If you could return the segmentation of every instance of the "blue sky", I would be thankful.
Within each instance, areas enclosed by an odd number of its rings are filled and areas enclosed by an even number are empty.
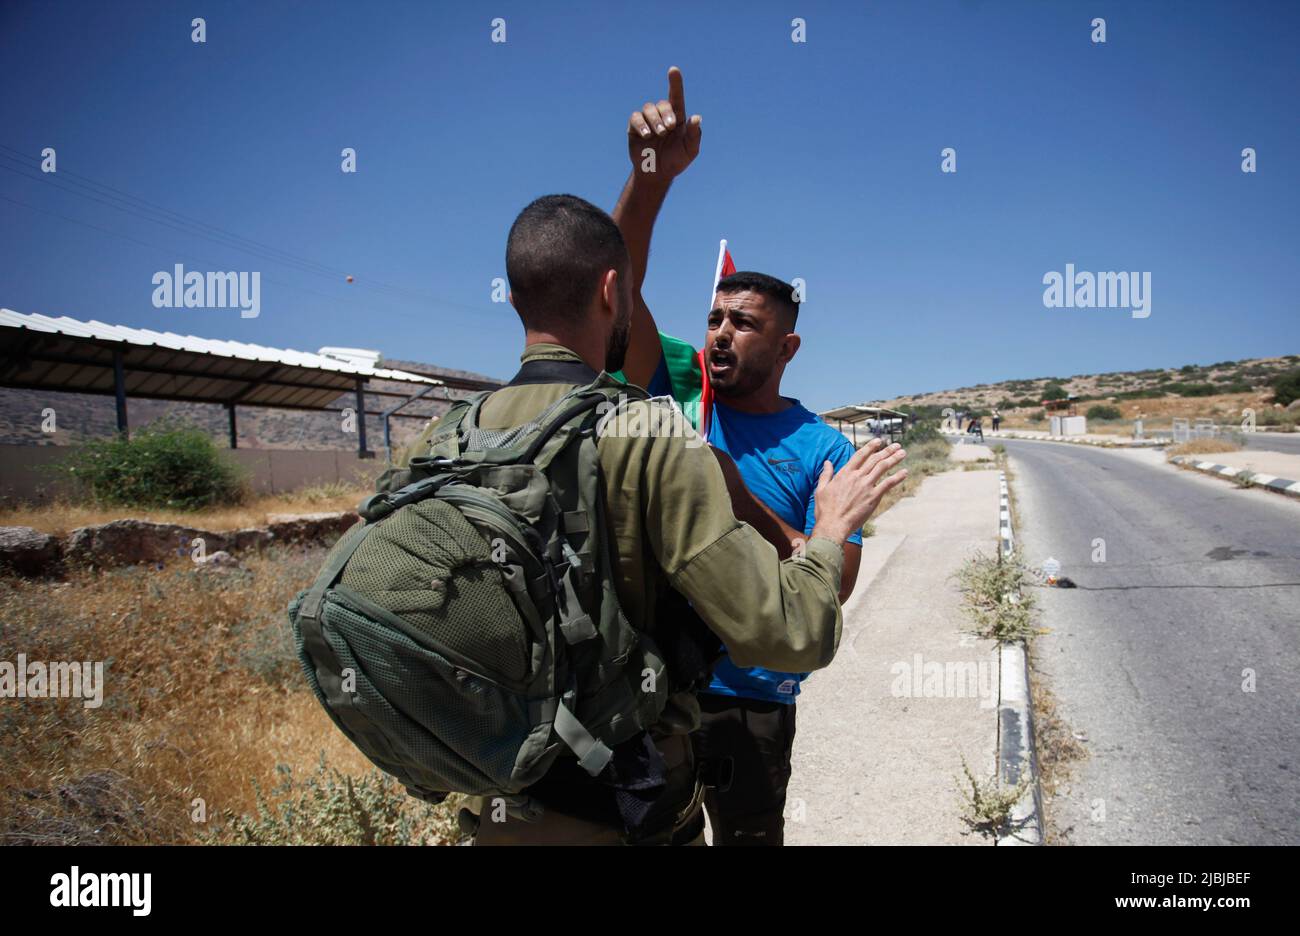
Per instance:
[[[666,330],[700,342],[718,237],[728,237],[738,266],[807,281],[802,349],[787,374],[785,391],[813,407],[1018,377],[1055,376],[1300,352],[1296,278],[1300,228],[1296,91],[1300,86],[1300,5],[1290,3],[942,2],[678,4],[428,3],[7,3],[0,5],[0,142],[36,165],[43,147],[55,147],[59,168],[329,269],[317,274],[152,223],[15,171],[0,171],[0,307],[305,349],[341,344],[505,377],[513,373],[523,334],[511,309],[489,302],[492,277],[504,276],[504,238],[516,212],[536,195],[567,190],[611,208],[628,169],[623,126],[631,109],[662,96],[667,65],[684,69],[689,110],[704,115],[703,153],[673,190],[658,228],[645,297]],[[251,320],[229,309],[153,309],[153,274],[180,262],[190,269],[261,271],[262,315]],[[1044,309],[1042,277],[1072,262],[1078,270],[1151,272],[1152,316],[1135,320],[1123,309]],[[357,149],[358,173],[340,172],[342,147]],[[207,43],[190,42],[192,17],[207,18]],[[1240,172],[1242,148],[1257,149],[1259,172]],[[957,149],[957,173],[940,173],[942,148]],[[506,19],[507,43],[490,43],[490,20]],[[790,42],[792,17],[807,20],[807,43]],[[1107,43],[1090,42],[1092,18],[1106,18]]]

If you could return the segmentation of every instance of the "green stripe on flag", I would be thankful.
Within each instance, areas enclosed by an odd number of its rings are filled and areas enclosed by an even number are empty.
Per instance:
[[[700,421],[700,403],[703,385],[703,375],[700,368],[696,349],[687,342],[660,332],[661,348],[671,387],[671,395],[681,408],[694,428],[699,429]],[[624,382],[628,382],[621,371],[612,375]]]

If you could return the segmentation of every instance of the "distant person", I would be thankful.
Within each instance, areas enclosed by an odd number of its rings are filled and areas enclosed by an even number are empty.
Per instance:
[[[967,432],[969,434],[977,435],[981,443],[984,442],[984,436],[982,430],[982,418],[977,414],[973,414]]]
[[[1000,425],[1000,414],[998,408],[993,408],[991,416],[992,426],[992,430],[994,433],[998,432]]]

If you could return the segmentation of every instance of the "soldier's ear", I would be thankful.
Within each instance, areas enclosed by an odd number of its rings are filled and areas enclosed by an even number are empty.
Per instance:
[[[604,274],[601,283],[601,299],[606,309],[613,313],[617,313],[620,309],[622,302],[619,291],[623,286],[617,270],[611,269]]]

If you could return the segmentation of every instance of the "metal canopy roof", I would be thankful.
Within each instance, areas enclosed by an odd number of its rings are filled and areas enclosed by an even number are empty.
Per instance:
[[[445,384],[442,380],[405,371],[369,367],[311,353],[120,326],[0,309],[0,386],[101,394],[116,393],[115,368],[122,367],[126,396],[234,405],[323,410],[370,379],[434,386]],[[407,396],[378,391],[378,396]]]
[[[899,411],[872,405],[860,404],[862,405],[848,405],[822,412],[820,415],[823,420],[829,421],[833,420],[846,423],[854,423],[873,418],[903,418],[908,415]]]

